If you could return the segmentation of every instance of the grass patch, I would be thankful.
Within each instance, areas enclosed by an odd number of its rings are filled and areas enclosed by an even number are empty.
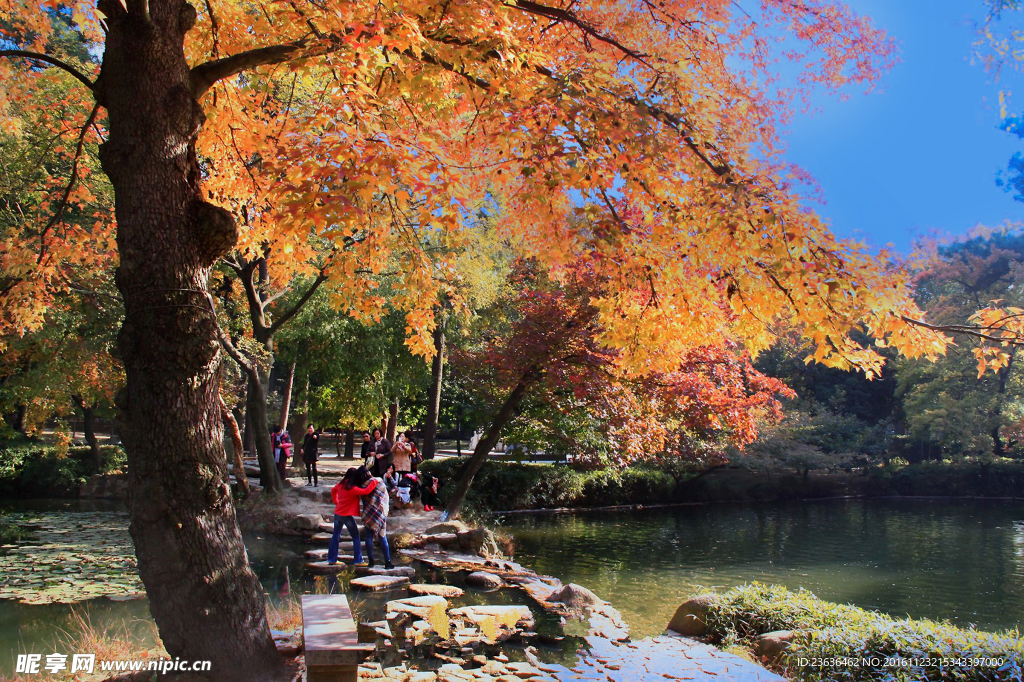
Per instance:
[[[709,609],[707,620],[709,636],[724,647],[751,646],[758,635],[779,630],[795,631],[795,636],[789,649],[778,663],[788,678],[818,682],[836,680],[886,682],[935,681],[988,682],[1019,681],[1024,679],[1024,641],[1017,631],[994,633],[962,628],[949,623],[920,619],[895,619],[887,615],[851,606],[826,602],[805,591],[791,592],[780,586],[753,583],[718,595]],[[861,661],[865,659],[902,659],[899,665],[850,665],[846,659]],[[986,659],[996,664],[972,666],[969,662]],[[815,664],[816,659],[832,659],[829,665]],[[934,661],[950,661],[944,665]]]

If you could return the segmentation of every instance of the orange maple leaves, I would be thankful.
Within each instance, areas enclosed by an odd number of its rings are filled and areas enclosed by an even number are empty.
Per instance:
[[[331,253],[330,283],[337,306],[351,314],[372,319],[385,303],[377,287],[382,272],[389,275],[390,304],[409,311],[412,350],[429,356],[435,306],[446,297],[461,306],[462,297],[441,274],[457,267],[456,254],[472,245],[473,215],[498,208],[494,227],[521,255],[534,258],[555,273],[585,255],[617,286],[597,301],[606,344],[623,350],[635,373],[659,370],[659,362],[711,338],[739,338],[754,352],[770,344],[777,324],[796,325],[816,345],[814,360],[876,374],[882,361],[876,352],[850,338],[859,328],[908,354],[936,355],[946,344],[943,335],[905,322],[918,316],[904,271],[831,234],[789,180],[776,130],[810,88],[868,84],[893,61],[890,39],[837,1],[763,0],[751,15],[726,0],[623,3],[605,0],[584,6],[494,0],[263,4],[211,0],[198,6],[198,25],[187,35],[185,50],[195,65],[271,47],[281,56],[219,81],[200,98],[208,116],[198,143],[210,199],[230,209],[243,227],[239,250],[271,254],[273,277],[313,274]],[[795,64],[800,75],[792,83],[780,81],[777,59]],[[7,12],[29,16],[32,8],[18,1]],[[83,10],[80,20],[88,33],[92,15]],[[619,206],[628,206],[635,216],[620,216]]]

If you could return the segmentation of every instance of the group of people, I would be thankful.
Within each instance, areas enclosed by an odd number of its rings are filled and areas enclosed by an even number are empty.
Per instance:
[[[415,441],[409,432],[399,433],[394,443],[384,436],[380,429],[375,429],[371,432],[363,432],[361,456],[369,477],[380,480],[385,491],[396,503],[411,504],[413,500],[420,498],[426,511],[433,511],[438,504],[437,493],[442,481],[435,476],[418,473],[418,466],[423,460]],[[318,486],[319,432],[310,424],[302,441],[301,454],[306,471],[307,485]],[[271,435],[274,458],[281,478],[285,478],[287,463],[292,454],[293,444],[289,435],[281,426],[274,426]]]
[[[417,445],[410,433],[399,433],[394,444],[384,436],[379,428],[371,432],[363,432],[362,456],[373,477],[382,478],[389,493],[393,498],[404,504],[409,504],[418,497],[422,499],[425,511],[432,511],[437,505],[437,494],[441,481],[436,476],[419,474],[418,467],[423,460],[419,452]]]
[[[302,458],[306,469],[307,485],[318,486],[317,462],[319,457],[319,439],[320,433],[310,424],[304,437],[301,449]],[[282,479],[286,478],[286,470],[288,459],[292,456],[293,444],[289,435],[281,426],[275,426],[271,432],[272,449],[279,475]]]

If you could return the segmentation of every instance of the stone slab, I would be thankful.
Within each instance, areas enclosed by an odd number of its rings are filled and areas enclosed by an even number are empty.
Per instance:
[[[370,575],[353,579],[350,584],[353,589],[372,591],[378,591],[397,588],[406,586],[410,584],[409,578],[405,576],[390,576]]]
[[[604,638],[590,636],[586,638],[589,647],[573,671],[556,664],[543,668],[561,682],[583,679],[599,679],[611,682],[663,682],[667,679],[681,679],[705,682],[728,680],[732,682],[785,682],[783,678],[752,662],[685,637],[664,635],[620,644]]]
[[[313,572],[333,574],[352,570],[352,566],[342,561],[330,565],[326,560],[322,561],[310,561],[305,564],[306,569]]]
[[[428,619],[431,610],[439,606],[447,609],[448,603],[444,597],[428,595],[397,600],[387,602],[386,609],[387,613],[408,613],[423,619]]]
[[[450,585],[434,584],[411,584],[409,588],[410,593],[420,595],[434,595],[449,598],[454,598],[461,597],[465,591],[458,587]]]
[[[374,649],[373,645],[359,642],[356,627],[345,595],[302,595],[303,638],[305,661],[308,669],[322,668],[355,667]]]
[[[320,533],[313,534],[309,538],[310,542],[317,544],[329,544],[333,535],[333,532]],[[347,544],[352,545],[352,539],[347,530],[343,530],[342,534],[340,537],[340,543],[343,545]]]
[[[328,549],[326,548],[320,548],[322,549],[311,550],[307,551],[304,555],[307,561],[322,561],[326,560]],[[354,559],[354,555],[347,553],[339,553],[338,561],[351,563]]]
[[[403,576],[411,579],[415,574],[415,570],[411,567],[407,566],[400,566],[390,569],[385,568],[382,566],[356,566],[355,571],[357,576],[379,575],[384,576]]]

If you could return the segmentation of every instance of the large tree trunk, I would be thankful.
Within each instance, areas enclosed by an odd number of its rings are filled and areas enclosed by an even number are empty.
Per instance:
[[[389,409],[386,423],[385,436],[391,443],[395,442],[397,427],[397,423],[399,411],[399,401],[397,396],[389,406]]]
[[[283,429],[287,427],[290,408],[296,363],[292,362],[289,368],[288,374],[286,378],[284,392],[282,398],[282,403],[280,417],[278,424]]]
[[[249,428],[255,445],[260,471],[260,483],[265,492],[279,492],[284,488],[276,466],[268,423],[267,404],[263,383],[259,375],[253,374],[248,378],[246,402]]]
[[[290,465],[294,467],[298,467],[302,464],[301,456],[301,446],[303,442],[308,422],[308,412],[304,411],[300,413],[293,414],[291,422],[288,426],[287,430],[293,443],[293,457]]]
[[[125,318],[118,340],[128,382],[117,400],[128,459],[130,528],[151,611],[165,647],[172,658],[212,661],[211,679],[234,680],[268,679],[279,674],[281,664],[267,624],[263,590],[247,559],[228,486],[224,482],[225,462],[219,393],[221,356],[217,323],[207,291],[209,271],[218,258],[232,249],[238,231],[229,213],[204,201],[199,182],[201,175],[194,142],[203,121],[202,110],[191,93],[189,67],[183,50],[184,35],[196,22],[196,10],[181,0],[128,1],[130,16],[117,0],[100,0],[108,31],[96,96],[109,113],[109,135],[99,155],[114,188],[120,263],[115,277],[125,305]]]
[[[433,337],[435,353],[432,364],[432,372],[431,383],[429,391],[425,426],[424,426],[422,455],[425,460],[433,459],[435,455],[435,444],[441,395],[442,391],[445,348],[445,338],[444,321],[442,320],[434,330]]]
[[[350,423],[346,432],[345,445],[345,458],[352,459],[354,455],[354,439],[355,433],[354,428],[354,424]]]
[[[479,440],[473,454],[464,466],[460,477],[442,515],[442,521],[457,518],[473,480],[486,460],[491,450],[499,442],[501,431],[515,415],[515,411],[533,382],[534,373],[530,370],[519,381],[502,405],[484,436]]]

